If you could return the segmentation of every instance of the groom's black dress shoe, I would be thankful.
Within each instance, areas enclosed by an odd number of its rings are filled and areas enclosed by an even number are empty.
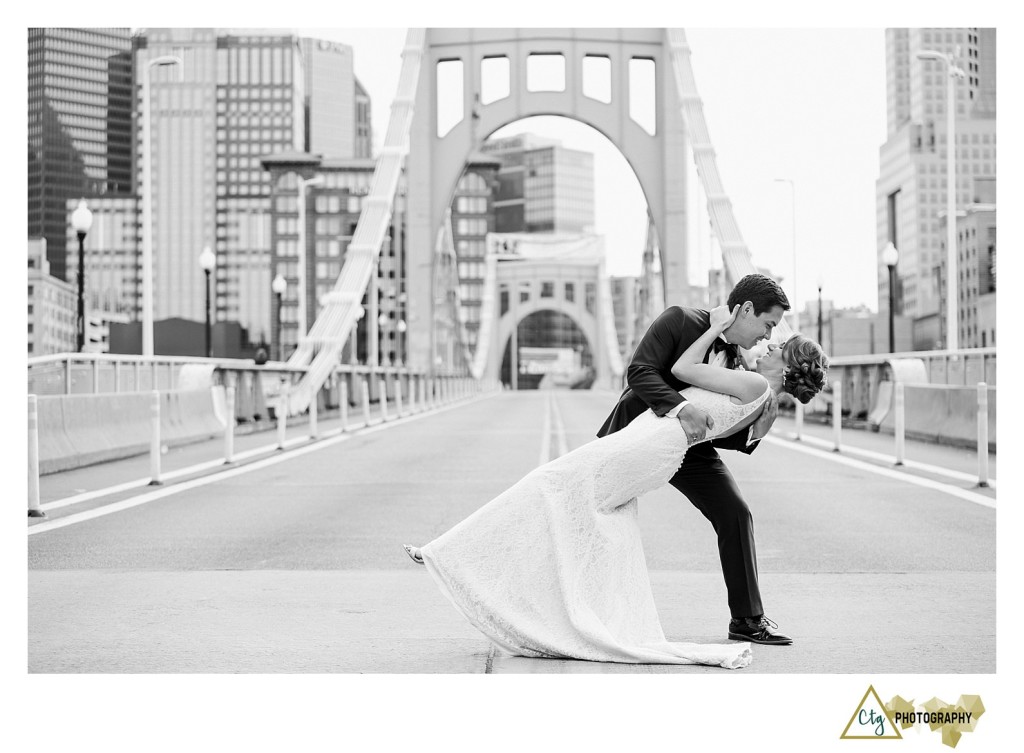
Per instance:
[[[779,626],[762,615],[757,617],[748,617],[740,619],[731,619],[728,634],[729,639],[747,641],[768,645],[792,645],[792,639],[784,634],[773,632]]]

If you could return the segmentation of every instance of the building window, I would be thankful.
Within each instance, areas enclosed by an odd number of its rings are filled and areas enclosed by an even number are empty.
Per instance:
[[[487,231],[487,223],[486,219],[480,218],[458,218],[456,233],[459,235],[486,235]]]
[[[570,282],[565,282],[565,300],[569,302],[574,302],[574,283]]]
[[[540,297],[545,298],[554,298],[554,282],[542,282],[541,286],[541,290]]]

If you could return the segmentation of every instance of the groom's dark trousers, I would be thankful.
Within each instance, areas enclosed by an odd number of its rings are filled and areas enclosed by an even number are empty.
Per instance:
[[[716,448],[734,449],[750,454],[758,443],[746,444],[748,431],[744,429],[733,436],[693,446],[688,451],[680,469],[670,481],[711,523],[717,535],[720,558],[732,617],[738,618],[763,615],[758,581],[752,515],[729,470],[719,456]],[[670,307],[654,321],[637,346],[627,369],[627,388],[598,432],[602,436],[618,431],[650,407],[657,416],[664,416],[683,399],[678,392],[690,385],[672,376],[671,367],[687,348],[710,327],[709,312],[699,309]],[[731,348],[727,358],[729,369],[738,366],[738,357]],[[710,350],[705,357],[706,363],[713,354]]]

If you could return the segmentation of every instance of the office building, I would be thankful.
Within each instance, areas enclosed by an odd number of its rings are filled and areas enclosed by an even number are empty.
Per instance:
[[[214,320],[239,322],[255,340],[271,340],[272,185],[270,173],[263,169],[261,158],[322,147],[324,154],[347,159],[366,152],[369,141],[369,99],[353,79],[351,47],[297,37],[286,30],[148,29],[133,38],[137,80],[140,85],[150,59],[171,54],[183,58],[182,74],[173,66],[152,68],[152,159],[154,282],[154,319],[178,317],[201,321],[205,316],[205,276],[197,261],[204,246],[213,248],[217,260],[214,272]],[[140,155],[143,147],[140,127],[137,142]]]
[[[77,286],[51,274],[46,251],[47,242],[44,238],[28,239],[27,282],[27,353],[28,357],[75,351],[77,347]]]
[[[975,181],[996,178],[996,30],[981,28],[886,29],[887,111],[887,140],[880,150],[880,168],[876,188],[878,302],[880,313],[888,312],[889,290],[888,268],[881,261],[882,251],[890,241],[898,248],[896,310],[922,322],[916,330],[922,334],[915,347],[935,347],[934,333],[925,336],[927,319],[942,318],[940,279],[945,253],[944,215],[946,211],[946,92],[948,77],[944,62],[918,59],[917,53],[926,49],[952,55],[960,47],[958,63],[966,75],[956,83],[956,205],[959,211],[973,201]]]
[[[478,152],[470,155],[464,171],[457,184],[451,208],[452,235],[458,264],[460,310],[458,316],[471,354],[475,352],[479,336],[485,274],[486,236],[495,229],[494,197],[498,186],[497,175],[502,162],[493,156]]]
[[[141,270],[139,256],[138,215],[138,200],[133,196],[106,195],[87,199],[87,205],[92,214],[92,225],[84,240],[85,260],[85,297],[87,311],[108,312],[119,315],[113,321],[121,321],[121,315],[126,315],[128,320],[141,318]],[[66,204],[65,255],[69,279],[77,281],[79,243],[77,233],[71,224],[70,217],[78,204],[78,199],[69,199]]]
[[[269,276],[281,275],[288,284],[279,309],[274,308],[275,321],[267,340],[272,343],[271,357],[286,359],[300,342],[300,310],[304,310],[307,330],[321,311],[320,300],[334,289],[357,225],[364,198],[369,194],[375,166],[373,159],[332,160],[296,151],[267,157],[262,162],[270,179],[271,194]],[[400,184],[393,211],[391,229],[382,246],[377,268],[362,302],[366,314],[361,318],[340,358],[348,363],[404,364],[407,292],[405,287],[404,248],[404,192]],[[299,179],[323,181],[305,187],[305,197],[299,197]],[[305,228],[300,227],[299,201],[305,199]],[[269,280],[263,294],[268,306],[274,302]]]
[[[129,28],[28,28],[28,238],[45,238],[51,274],[59,279],[69,279],[64,251],[67,217],[65,209],[68,199],[108,194],[129,195],[133,189],[132,142],[131,40]]]
[[[367,158],[372,156],[369,97],[354,75],[352,47],[336,42],[302,37],[301,44],[304,79],[305,137],[303,150],[330,159]]]
[[[997,216],[995,197],[995,181],[979,181],[979,195],[956,217],[959,345],[964,348],[996,346],[996,284]],[[945,311],[946,273],[945,252],[943,246],[943,261],[941,267],[941,310]],[[945,335],[945,324],[943,320],[940,332],[944,341]],[[942,220],[943,233],[945,228],[945,216]]]
[[[594,227],[594,175],[592,154],[563,147],[559,141],[528,134],[486,141],[480,149],[486,154],[501,159],[502,165],[498,175],[499,187],[495,199],[496,233],[540,232],[573,233],[591,233]]]

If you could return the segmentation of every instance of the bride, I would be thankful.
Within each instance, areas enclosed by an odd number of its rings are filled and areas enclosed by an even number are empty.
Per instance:
[[[420,548],[405,546],[410,556],[425,568],[458,610],[496,645],[515,656],[633,663],[709,664],[730,668],[746,667],[751,661],[750,643],[704,644],[669,642],[664,635],[654,603],[637,518],[637,497],[667,484],[684,459],[689,442],[678,420],[647,411],[621,430],[588,443],[536,469],[447,532]],[[756,371],[730,370],[701,363],[714,340],[731,324],[738,311],[722,306],[711,311],[711,326],[672,366],[673,375],[692,385],[681,393],[714,419],[705,442],[741,431],[753,423],[770,393],[790,392],[805,403],[823,387],[826,361],[817,343],[795,334],[783,346],[773,345],[757,362]]]

